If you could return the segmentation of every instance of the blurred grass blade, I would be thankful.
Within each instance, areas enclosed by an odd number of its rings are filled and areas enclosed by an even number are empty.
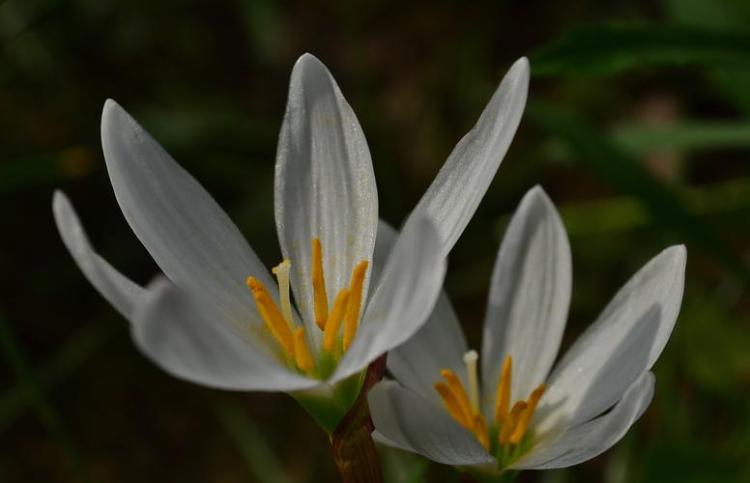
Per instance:
[[[718,2],[714,0],[666,0],[665,5],[665,10],[668,17],[674,22],[685,25],[696,26],[715,29],[720,29],[725,31],[746,29],[750,16],[750,9],[746,0],[724,1]],[[747,87],[750,83],[750,67],[740,71],[736,70],[717,71],[708,73],[709,78],[720,92],[732,103],[745,114],[750,114],[750,91]]]
[[[32,402],[35,414],[43,426],[57,442],[68,458],[68,462],[71,472],[78,481],[86,482],[90,481],[79,453],[75,447],[54,407],[45,399],[44,395],[35,379],[24,354],[16,340],[10,325],[6,318],[0,313],[0,348],[7,363]]]
[[[641,155],[660,150],[673,150],[684,151],[698,149],[719,148],[750,147],[750,122],[684,122],[675,124],[654,126],[639,124],[621,125],[612,132],[612,136],[619,146],[627,150],[633,155]]]
[[[632,68],[651,65],[668,66],[698,66],[712,69],[723,68],[746,68],[750,63],[750,34],[699,28],[664,25],[645,25],[613,24],[592,26],[570,31],[551,43],[539,49],[531,55],[532,74],[539,76],[578,74],[609,74]]]
[[[67,339],[60,349],[34,372],[34,379],[40,391],[46,394],[73,374],[111,339],[119,332],[124,332],[125,325],[119,324],[109,324],[96,323],[83,327]],[[21,381],[5,392],[0,398],[0,431],[4,430],[17,418],[34,405],[35,393],[27,390],[25,381]]]
[[[292,483],[286,475],[282,464],[276,457],[255,425],[245,412],[238,401],[228,398],[216,406],[216,414],[222,424],[235,443],[254,479],[267,483]]]
[[[623,232],[654,224],[642,202],[632,197],[618,197],[601,200],[584,201],[558,205],[559,210],[565,221],[566,229],[571,237]],[[712,185],[688,188],[680,191],[681,196],[695,216],[710,217],[715,222],[736,223],[737,216],[743,212],[750,213],[750,178],[742,178]],[[498,233],[502,233],[510,216],[498,220]],[[750,224],[745,229],[750,232]],[[591,220],[598,220],[594,224]]]
[[[572,113],[566,112],[547,104],[539,103],[530,103],[527,108],[527,119],[557,136],[567,144],[576,159],[584,163],[599,177],[614,187],[637,198],[647,209],[656,222],[676,230],[683,236],[690,247],[695,245],[713,256],[746,285],[750,286],[750,272],[742,260],[705,224],[694,216],[672,189],[649,173],[643,166],[616,145],[608,140],[606,136]]]
[[[383,463],[384,481],[391,483],[421,483],[425,481],[425,475],[428,468],[428,464],[427,460],[414,454],[384,446],[379,446],[379,452]]]

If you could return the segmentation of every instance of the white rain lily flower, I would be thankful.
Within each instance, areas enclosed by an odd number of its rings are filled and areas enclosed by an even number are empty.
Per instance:
[[[129,225],[165,274],[144,288],[122,275],[94,251],[68,199],[60,192],[54,193],[53,212],[64,242],[90,283],[130,322],[136,345],[152,360],[176,377],[211,387],[238,390],[284,391],[312,398],[335,399],[343,381],[354,381],[336,416],[340,416],[357,393],[359,376],[371,361],[414,334],[427,318],[442,285],[446,255],[468,222],[499,165],[520,122],[528,86],[528,62],[522,58],[511,68],[472,131],[461,140],[407,223],[389,257],[379,257],[376,239],[378,220],[377,193],[368,146],[357,119],[325,65],[307,53],[296,62],[291,77],[287,109],[280,134],[275,173],[275,217],[283,261],[269,273],[233,223],[213,199],[167,152],[112,99],[103,108],[101,131],[106,164],[116,198]]]
[[[649,370],[662,351],[676,322],[683,293],[686,252],[684,246],[672,246],[655,257],[624,285],[596,320],[549,373],[556,358],[566,321],[571,291],[571,256],[567,236],[553,204],[538,186],[526,194],[508,228],[494,267],[484,328],[480,380],[477,367],[478,353],[469,349],[448,299],[441,295],[428,322],[409,341],[389,353],[387,366],[397,381],[382,381],[369,392],[369,403],[378,441],[416,453],[441,463],[464,467],[471,471],[496,473],[508,470],[559,468],[574,465],[595,457],[615,444],[648,407],[654,392],[654,376]]]

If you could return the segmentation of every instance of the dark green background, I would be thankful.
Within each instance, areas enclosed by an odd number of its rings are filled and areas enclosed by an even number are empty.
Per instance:
[[[541,183],[558,205],[570,233],[574,264],[574,293],[565,346],[590,323],[620,285],[646,261],[670,243],[688,245],[687,290],[675,332],[657,366],[656,400],[622,442],[603,456],[567,471],[524,474],[520,481],[563,482],[750,482],[750,296],[750,155],[750,3],[742,0],[635,1],[313,2],[158,0],[0,0],[0,455],[0,481],[127,482],[335,482],[325,436],[289,397],[278,394],[235,394],[209,390],[174,380],[145,360],[131,344],[126,323],[89,286],[64,249],[54,228],[50,206],[52,191],[61,187],[72,199],[99,251],[135,280],[146,283],[157,270],[121,217],[106,175],[99,142],[99,113],[106,97],[116,98],[221,202],[269,266],[280,259],[272,216],[272,178],[276,139],[284,109],[288,77],[295,58],[309,50],[327,63],[360,119],[372,150],[383,218],[399,224],[428,185],[457,140],[471,126],[512,60],[525,54],[531,58],[530,101],[516,139],[480,209],[451,256],[447,284],[473,345],[477,345],[492,261],[510,213],[528,187]],[[390,482],[456,481],[453,470],[390,451],[384,454]]]

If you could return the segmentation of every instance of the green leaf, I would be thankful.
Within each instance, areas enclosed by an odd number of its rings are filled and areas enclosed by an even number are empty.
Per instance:
[[[647,66],[696,66],[714,69],[720,68],[741,69],[750,64],[750,34],[692,27],[678,27],[667,25],[644,25],[614,24],[587,27],[571,31],[549,44],[541,48],[531,55],[532,73],[537,76],[548,76],[577,74],[598,75],[614,73],[628,69]]]

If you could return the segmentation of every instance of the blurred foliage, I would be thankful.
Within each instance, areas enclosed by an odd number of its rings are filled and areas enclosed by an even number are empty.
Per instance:
[[[687,243],[689,256],[685,302],[674,335],[657,366],[656,401],[620,445],[590,462],[567,470],[523,474],[518,481],[577,482],[750,481],[750,308],[748,268],[750,249],[750,4],[744,0],[568,1],[380,2],[237,0],[214,2],[203,0],[0,0],[0,210],[5,228],[0,239],[0,382],[0,481],[115,481],[310,482],[335,480],[325,437],[289,397],[273,394],[232,394],[204,389],[170,378],[140,356],[128,337],[126,324],[87,284],[60,243],[49,211],[52,190],[63,188],[75,203],[98,249],[118,268],[143,283],[157,270],[119,215],[103,164],[97,127],[104,98],[115,97],[225,206],[263,260],[272,265],[279,257],[272,217],[272,179],[276,137],[284,110],[288,75],[297,56],[308,50],[327,62],[361,121],[373,155],[383,218],[398,225],[418,199],[460,136],[469,129],[512,60],[529,54],[532,65],[531,101],[519,133],[484,202],[451,256],[447,285],[472,343],[477,344],[490,270],[507,218],[526,189],[541,183],[559,206],[571,235],[576,285],[564,347],[592,321],[618,287],[649,258],[670,243]],[[457,481],[456,472],[405,453],[382,449],[388,482]]]

